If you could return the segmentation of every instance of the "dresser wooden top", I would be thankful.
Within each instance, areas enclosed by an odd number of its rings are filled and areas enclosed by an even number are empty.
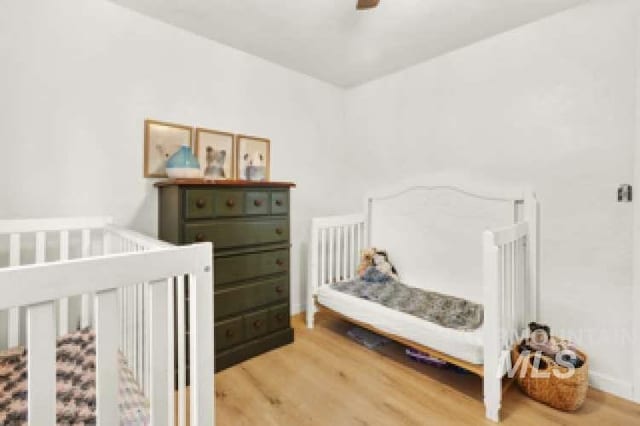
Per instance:
[[[295,188],[295,183],[289,182],[275,182],[236,180],[216,180],[194,179],[177,179],[171,180],[172,179],[157,182],[153,185],[158,188],[172,186],[198,186],[221,187],[245,187],[252,188],[250,187],[265,188]]]

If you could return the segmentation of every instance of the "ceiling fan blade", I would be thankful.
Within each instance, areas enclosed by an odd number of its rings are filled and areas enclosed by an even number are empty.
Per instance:
[[[378,6],[380,0],[358,0],[357,5],[357,9],[360,10],[369,9]]]

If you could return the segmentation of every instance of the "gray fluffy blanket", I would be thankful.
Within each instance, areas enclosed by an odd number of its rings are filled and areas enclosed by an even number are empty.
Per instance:
[[[397,281],[392,281],[384,283],[377,283],[360,280],[350,281],[331,284],[331,288],[341,292],[377,303],[392,309],[406,313],[451,329],[467,331],[475,330],[483,324],[483,306],[463,299],[421,289],[410,287]]]

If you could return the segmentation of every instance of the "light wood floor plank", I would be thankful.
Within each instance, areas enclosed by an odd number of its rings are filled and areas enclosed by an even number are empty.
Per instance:
[[[379,353],[365,349],[344,336],[351,324],[330,317],[318,316],[315,330],[306,330],[300,316],[293,319],[297,338],[294,344],[268,353],[216,374],[216,417],[218,426],[258,425],[263,426],[361,425],[374,426],[405,425],[494,425],[484,418],[481,378],[471,374],[465,375],[420,364],[407,360],[400,345],[390,344]],[[503,403],[503,425],[531,426],[538,425],[640,425],[640,406],[592,389],[584,406],[576,413],[564,413],[538,403],[527,397],[514,385],[505,395]]]

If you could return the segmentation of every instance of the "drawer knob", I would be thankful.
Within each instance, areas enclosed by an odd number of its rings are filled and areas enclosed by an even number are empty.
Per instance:
[[[276,287],[276,291],[278,294],[282,294],[284,290],[282,286],[281,287],[280,285]]]
[[[257,199],[255,200],[254,201],[254,206],[259,207],[263,204],[263,200]]]
[[[196,202],[196,207],[200,209],[204,208],[206,205],[206,200],[199,198]]]
[[[228,199],[226,202],[227,207],[231,208],[232,207],[235,205],[235,201],[232,199]]]
[[[253,324],[255,329],[257,329],[261,328],[263,324],[261,320],[255,320]]]
[[[202,233],[198,233],[195,238],[195,239],[197,242],[201,242],[205,241],[205,235]]]
[[[284,265],[284,261],[280,259],[277,259],[276,261],[276,265],[278,266],[282,266]]]
[[[283,201],[279,199],[278,198],[275,202],[276,206],[281,206],[283,205]]]
[[[228,329],[225,334],[227,338],[232,338],[234,335],[234,333],[232,329]]]
[[[278,227],[275,231],[277,235],[282,235],[283,233],[283,229]]]
[[[282,322],[284,319],[284,315],[282,313],[278,313],[276,316],[276,318],[278,322]]]

